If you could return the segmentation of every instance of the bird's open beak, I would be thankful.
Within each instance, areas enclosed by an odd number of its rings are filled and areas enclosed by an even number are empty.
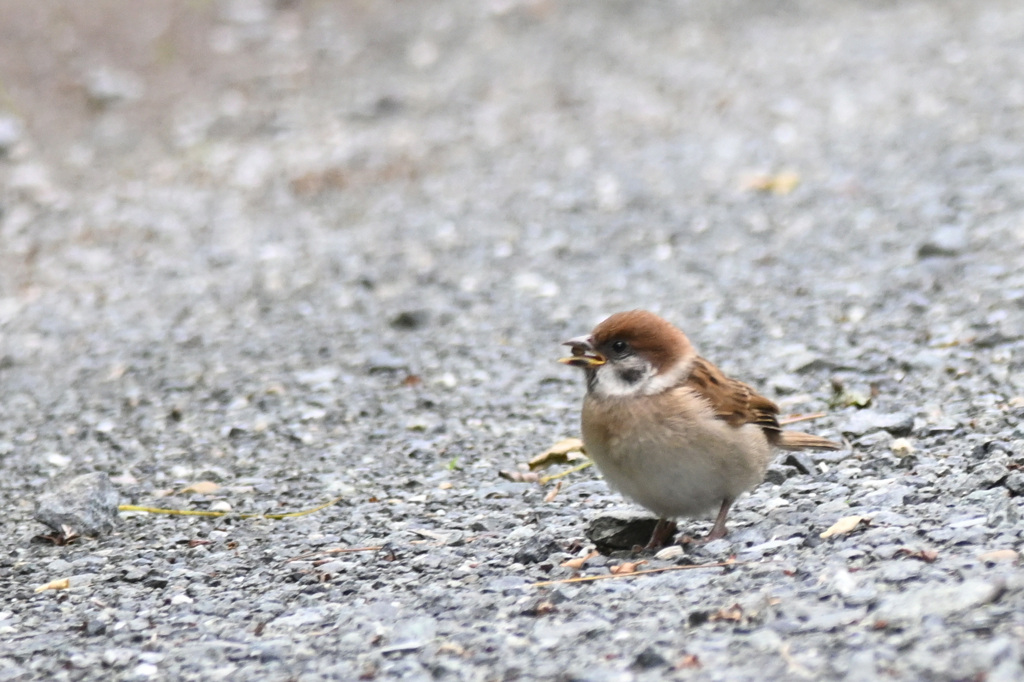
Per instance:
[[[559,359],[559,362],[572,366],[584,368],[594,368],[605,364],[607,360],[603,355],[595,351],[589,336],[576,337],[565,342],[563,344],[571,347],[571,357],[564,357]]]

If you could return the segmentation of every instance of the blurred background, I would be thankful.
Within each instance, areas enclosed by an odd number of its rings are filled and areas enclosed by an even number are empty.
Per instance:
[[[329,365],[327,384],[359,386],[300,421],[330,443],[397,399],[415,431],[471,434],[445,421],[513,415],[490,425],[502,444],[516,417],[533,443],[573,428],[576,381],[553,362],[559,341],[620,308],[649,307],[688,329],[702,351],[796,408],[821,407],[808,397],[836,375],[884,386],[882,400],[903,401],[902,375],[917,366],[928,389],[964,369],[947,357],[968,340],[1019,339],[1024,288],[1020,266],[1024,196],[1022,8],[1013,2],[769,3],[483,2],[400,3],[271,1],[42,3],[13,0],[0,6],[0,367],[10,405],[23,401],[41,420],[56,404],[79,416],[99,395],[128,396],[129,411],[151,399],[162,424],[168,386],[222,385],[219,408],[251,409],[251,396],[297,381],[292,373]],[[982,363],[992,385],[1020,385],[1011,357],[996,347],[999,361]],[[395,398],[395,372],[436,397]],[[112,407],[103,402],[71,432],[91,432]],[[948,395],[920,407],[936,419],[957,406]]]
[[[350,679],[369,670],[395,677],[415,656],[383,659],[380,634],[411,612],[431,612],[459,649],[424,648],[424,665],[447,665],[551,678],[572,667],[582,680],[605,664],[624,674],[659,637],[692,643],[709,670],[745,669],[748,678],[831,677],[962,679],[1009,661],[1005,679],[1019,678],[1019,585],[988,572],[978,552],[1019,546],[1024,390],[1024,4],[1017,0],[810,1],[440,0],[422,2],[290,0],[2,1],[0,5],[0,483],[15,541],[0,560],[0,581],[19,597],[0,613],[0,631],[19,641],[9,677],[75,675],[69,666],[128,666],[108,644],[150,649],[171,678],[194,665],[204,680],[223,640],[253,644],[268,620],[300,608],[314,619],[272,622],[280,648],[242,653],[252,670],[296,674],[298,660],[321,676]],[[657,590],[572,592],[547,621],[508,586],[543,577],[538,560],[579,549],[589,519],[623,502],[589,471],[575,475],[551,502],[541,487],[499,478],[562,437],[578,435],[580,377],[559,363],[560,344],[616,310],[651,308],[684,328],[702,354],[780,403],[784,413],[827,412],[806,430],[854,443],[841,461],[790,467],[737,504],[737,524],[800,570],[671,578],[673,611]],[[196,480],[220,483],[217,501],[239,511],[291,510],[337,496],[343,504],[284,525],[223,523],[213,546],[213,522],[135,516],[117,534],[78,549],[98,588],[51,599],[31,587],[74,570],[59,548],[34,543],[33,497],[54,479],[91,471],[108,473],[123,501],[207,508],[212,496],[185,493]],[[964,620],[890,631],[870,614],[878,597],[902,592],[902,580],[925,582],[908,607],[918,620],[972,574],[993,582],[960,606]],[[335,582],[284,563],[314,547],[379,543],[398,547],[402,562],[366,555],[336,570]],[[818,534],[864,499],[890,518],[835,552]],[[789,590],[777,631],[749,630],[748,614],[777,612],[767,596],[779,585]],[[740,594],[763,595],[740,623],[705,623]],[[455,529],[477,544],[423,545],[406,528]],[[926,565],[897,548],[921,540],[940,550]],[[615,637],[593,636],[583,623],[617,617]],[[536,529],[543,544],[532,564],[517,553]],[[1004,644],[979,645],[994,631]]]

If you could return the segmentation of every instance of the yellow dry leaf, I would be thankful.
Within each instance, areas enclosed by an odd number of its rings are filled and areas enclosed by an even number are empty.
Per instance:
[[[772,193],[778,195],[785,195],[790,193],[800,184],[800,176],[796,172],[788,171],[783,171],[775,174],[763,173],[754,174],[744,178],[743,189]]]
[[[49,590],[59,590],[68,589],[70,586],[70,578],[54,579],[46,584],[40,586],[35,589],[36,594],[42,592]]]
[[[546,468],[555,464],[564,464],[575,461],[586,459],[582,441],[577,438],[567,438],[556,443],[547,450],[529,461],[529,467],[531,471]]]
[[[179,494],[193,493],[198,494],[210,494],[217,491],[220,487],[217,483],[206,480],[194,483],[180,490]]]
[[[869,518],[864,516],[848,516],[840,519],[824,532],[820,534],[820,538],[825,539],[834,536],[847,534],[854,530],[863,523],[869,522]]]
[[[626,562],[609,568],[610,572],[614,575],[625,575],[635,573],[638,567],[648,563],[645,559],[637,562]]]
[[[1011,549],[1004,549],[1000,550],[995,550],[983,553],[978,555],[978,559],[982,561],[994,563],[1001,562],[1016,562],[1019,558],[1019,553]]]
[[[600,554],[596,551],[593,551],[585,556],[565,561],[559,566],[570,568],[574,570],[578,570],[583,567],[586,561]]]

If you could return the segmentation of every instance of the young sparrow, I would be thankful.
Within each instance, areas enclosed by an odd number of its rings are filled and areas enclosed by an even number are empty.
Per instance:
[[[719,511],[707,541],[726,536],[726,514],[737,497],[762,482],[774,448],[839,450],[840,444],[810,434],[781,430],[777,418],[779,407],[742,382],[726,377],[714,364],[699,356],[683,332],[653,313],[637,310],[617,313],[600,323],[591,334],[566,341],[573,355],[559,361],[585,371],[587,391],[582,410],[582,435],[587,455],[595,462],[610,486],[660,516],[647,549],[663,546],[675,533],[674,517],[695,517],[717,506]]]

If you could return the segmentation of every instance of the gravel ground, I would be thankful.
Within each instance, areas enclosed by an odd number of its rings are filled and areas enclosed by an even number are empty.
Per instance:
[[[11,0],[0,7],[0,451],[7,545],[0,553],[0,679],[226,679],[686,679],[1017,680],[1024,677],[1024,578],[1019,567],[1024,481],[1024,5],[1017,1],[881,2],[373,2],[45,3]],[[559,344],[613,311],[648,307],[684,327],[702,353],[779,401],[786,413],[828,412],[804,429],[849,443],[847,450],[779,461],[764,484],[736,504],[729,538],[640,566],[647,569],[736,560],[737,565],[541,587],[533,583],[608,572],[634,555],[594,556],[577,571],[561,563],[589,554],[588,526],[606,513],[633,509],[589,470],[566,477],[561,490],[501,478],[559,439],[575,435],[583,389],[576,372],[557,364]],[[109,474],[122,503],[259,513],[301,510],[340,496],[340,504],[307,516],[280,520],[126,515],[113,533],[60,546],[36,539],[35,502],[54,482],[92,471]],[[838,519],[866,517],[852,532],[820,538]],[[201,480],[221,486],[207,493],[182,491]],[[693,534],[710,527],[703,518],[683,524]],[[34,591],[66,577],[69,589]]]

